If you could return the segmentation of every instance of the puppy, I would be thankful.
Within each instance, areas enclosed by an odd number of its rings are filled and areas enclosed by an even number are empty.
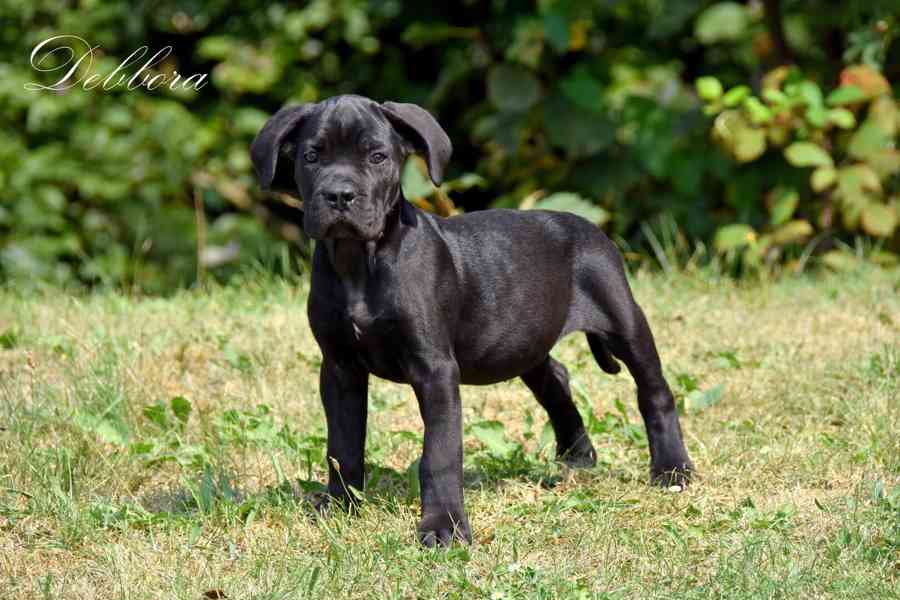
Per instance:
[[[281,109],[267,122],[252,144],[251,156],[262,188],[289,192],[304,199],[303,230],[316,241],[307,316],[323,356],[319,390],[327,417],[330,496],[349,505],[354,499],[348,488],[363,489],[368,377],[372,375],[413,386],[424,423],[424,445],[420,466],[422,516],[418,528],[419,539],[428,546],[449,544],[455,539],[471,542],[471,529],[463,506],[462,423],[459,384],[485,385],[520,377],[546,411],[555,433],[558,459],[574,467],[593,467],[597,457],[571,396],[566,368],[549,355],[554,345],[567,333],[583,331],[599,367],[615,374],[623,361],[637,384],[638,405],[649,437],[651,481],[685,486],[693,468],[685,448],[672,394],[664,379],[651,331],[628,286],[619,251],[597,227],[576,215],[550,211],[485,210],[444,219],[418,209],[404,199],[400,183],[403,162],[414,152],[425,157],[431,179],[440,186],[452,150],[451,141],[433,117],[419,106],[347,95]]]

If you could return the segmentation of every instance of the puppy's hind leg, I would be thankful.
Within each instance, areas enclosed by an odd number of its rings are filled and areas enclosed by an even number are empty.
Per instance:
[[[579,413],[572,400],[567,371],[563,365],[548,355],[541,364],[522,375],[521,378],[547,412],[554,430],[557,444],[557,459],[574,468],[586,468],[596,465],[596,453],[591,443]]]
[[[659,358],[652,335],[643,312],[636,303],[631,302],[622,318],[615,319],[618,331],[600,336],[591,333],[587,335],[590,346],[601,368],[608,372],[615,372],[608,367],[616,364],[606,349],[626,364],[637,385],[638,405],[646,427],[651,457],[651,481],[661,485],[686,485],[694,469],[684,445],[678,416],[672,394],[663,376]]]

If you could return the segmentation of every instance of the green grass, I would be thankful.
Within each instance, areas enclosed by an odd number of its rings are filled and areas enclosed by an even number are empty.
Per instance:
[[[687,446],[703,477],[683,494],[647,487],[648,454],[630,377],[602,374],[580,335],[564,340],[554,352],[567,365],[600,458],[596,469],[571,473],[553,463],[543,414],[520,382],[463,390],[466,433],[466,500],[476,544],[438,552],[421,549],[415,542],[418,502],[412,466],[420,451],[421,424],[410,389],[378,381],[371,386],[368,460],[372,477],[360,515],[317,517],[304,499],[324,482],[324,419],[316,391],[319,354],[305,319],[305,287],[266,281],[160,299],[134,299],[110,292],[74,298],[55,291],[0,293],[0,598],[201,598],[223,592],[229,598],[898,598],[900,587],[900,287],[897,272],[866,270],[846,275],[809,275],[773,283],[744,284],[687,275],[637,275],[633,287],[653,327],[669,380],[682,406]]]

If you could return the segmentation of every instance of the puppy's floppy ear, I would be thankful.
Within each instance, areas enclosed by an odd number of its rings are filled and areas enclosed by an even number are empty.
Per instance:
[[[286,192],[296,195],[297,191],[294,179],[294,164],[297,150],[293,141],[289,139],[291,134],[313,110],[313,104],[303,104],[283,108],[270,118],[251,144],[250,155],[262,189]]]
[[[443,180],[444,172],[452,153],[452,144],[446,133],[432,116],[424,109],[414,104],[406,103],[384,102],[381,106],[384,113],[395,128],[405,137],[412,142],[417,151],[424,153],[426,157],[430,176],[435,185],[440,185]]]

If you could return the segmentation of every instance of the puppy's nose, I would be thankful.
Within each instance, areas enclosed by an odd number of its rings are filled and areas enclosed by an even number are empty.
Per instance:
[[[358,195],[351,188],[340,188],[338,189],[325,191],[323,194],[327,202],[333,207],[341,209],[345,209],[352,205]]]

